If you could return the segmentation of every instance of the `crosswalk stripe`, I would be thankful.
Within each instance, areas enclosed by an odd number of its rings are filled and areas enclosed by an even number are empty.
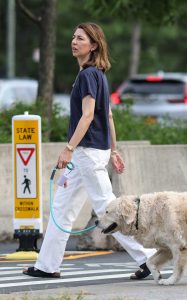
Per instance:
[[[7,271],[1,271],[0,273],[1,277],[3,275],[8,275],[11,274],[9,275],[14,274],[22,273],[22,270],[11,270]]]
[[[22,267],[19,267],[14,266],[10,267],[0,267],[0,270],[5,270],[18,269],[22,269]]]
[[[1,271],[0,273],[0,277],[1,279],[2,275],[8,275],[15,274],[19,274],[23,273],[23,268],[21,267],[18,268],[20,269],[14,270],[16,268],[12,268],[12,270]],[[65,271],[81,270],[84,268],[60,268],[60,270],[64,272]]]
[[[132,273],[127,273],[125,274],[118,274],[104,275],[94,276],[74,278],[59,279],[55,279],[36,281],[32,281],[11,283],[0,284],[0,288],[16,287],[21,286],[26,286],[46,284],[62,283],[75,282],[85,281],[102,280],[111,279],[124,278],[128,278],[131,274]],[[171,273],[171,271],[163,271],[162,274],[167,274]]]
[[[22,269],[26,267],[34,266],[32,265],[34,264],[30,265],[26,264],[28,265],[21,266],[17,266],[7,267],[0,267],[0,271],[7,270],[13,270],[18,269],[16,270]],[[64,265],[59,269],[64,270],[62,269],[69,270],[76,270],[81,268],[72,267],[74,268],[71,267],[69,267],[63,268],[66,266]]]
[[[109,269],[105,270],[91,270],[68,272],[63,272],[63,274],[61,274],[65,277],[66,276],[70,276],[75,275],[73,276],[79,275],[92,274],[99,273],[103,273],[120,272],[124,272],[124,269]],[[0,282],[7,281],[19,280],[23,280],[31,278],[26,275],[27,276],[22,275],[23,276],[17,276],[13,277],[15,276],[10,277],[12,276],[6,277],[0,277]],[[32,277],[32,279],[38,279],[40,279],[36,277],[34,278]],[[52,278],[51,280],[53,280]]]
[[[30,263],[18,263],[17,266],[22,267],[34,266],[33,265],[33,263],[28,264]],[[69,263],[67,264],[68,263],[63,263],[63,267],[68,267],[72,266],[71,267],[76,265],[74,264]]]

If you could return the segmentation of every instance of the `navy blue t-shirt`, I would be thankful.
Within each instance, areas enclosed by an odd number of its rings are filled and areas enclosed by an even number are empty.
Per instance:
[[[71,111],[69,128],[68,137],[68,141],[70,140],[76,128],[79,121],[82,116],[82,100],[85,96],[89,95],[96,100],[95,105],[94,118],[89,127],[88,130],[78,146],[88,147],[105,150],[110,148],[110,140],[109,117],[109,92],[108,83],[105,75],[102,70],[97,69],[96,67],[90,66],[80,71],[75,81],[71,94]]]

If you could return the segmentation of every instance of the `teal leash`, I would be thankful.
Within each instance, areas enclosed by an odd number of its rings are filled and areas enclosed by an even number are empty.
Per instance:
[[[76,235],[84,233],[93,229],[96,228],[96,225],[94,225],[84,229],[76,231],[69,231],[63,228],[56,222],[55,217],[53,212],[52,189],[52,185],[54,176],[58,168],[56,167],[55,167],[52,172],[50,179],[50,213],[53,221],[57,228],[62,231],[66,233],[73,234],[71,235]],[[74,168],[74,166],[71,162],[69,167],[67,166],[70,171],[71,169],[71,172]],[[73,165],[73,169],[72,167]]]

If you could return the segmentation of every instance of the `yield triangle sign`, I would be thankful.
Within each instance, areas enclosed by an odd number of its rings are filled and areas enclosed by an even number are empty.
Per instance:
[[[27,165],[32,155],[35,150],[35,148],[17,148],[18,153],[22,161],[25,166]]]

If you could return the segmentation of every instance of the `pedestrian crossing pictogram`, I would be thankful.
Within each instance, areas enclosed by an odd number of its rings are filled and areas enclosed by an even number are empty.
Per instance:
[[[16,159],[16,166],[17,164],[16,173],[16,194],[18,199],[33,199],[37,198],[37,192],[36,171],[36,145],[34,144],[29,144],[24,146],[26,147],[21,147],[21,144],[17,144],[16,147],[17,152]]]

